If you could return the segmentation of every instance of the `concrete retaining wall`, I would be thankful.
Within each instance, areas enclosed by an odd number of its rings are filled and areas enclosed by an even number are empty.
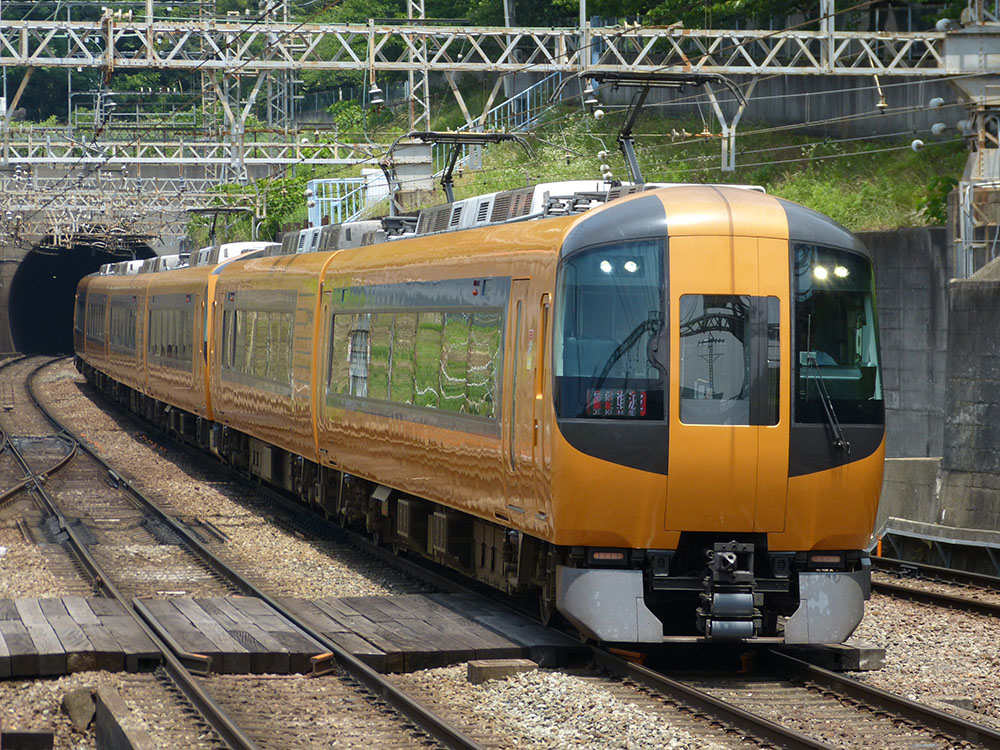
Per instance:
[[[1000,529],[1000,330],[997,325],[1000,308],[1000,261],[993,261],[968,279],[953,280],[950,285],[950,334],[949,338],[946,416],[941,471],[940,499],[944,524],[973,528]]]
[[[940,510],[935,491],[940,463],[940,458],[902,458],[887,460],[886,465],[878,515],[875,526],[876,531],[882,528],[888,518],[902,518],[931,524],[939,522]]]
[[[928,457],[942,455],[948,328],[947,285],[950,275],[947,235],[944,228],[917,228],[863,233],[859,235],[873,255],[876,271],[876,290],[879,320],[883,386],[887,413],[887,457]]]

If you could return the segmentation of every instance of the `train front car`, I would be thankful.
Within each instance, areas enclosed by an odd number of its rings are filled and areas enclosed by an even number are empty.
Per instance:
[[[796,644],[844,641],[860,622],[870,580],[866,552],[877,509],[884,453],[884,412],[880,382],[872,264],[863,246],[840,225],[803,207],[750,190],[704,186],[669,187],[613,202],[580,217],[563,241],[556,285],[552,367],[556,424],[552,453],[555,560],[549,560],[556,607],[585,635],[608,641],[658,642],[665,636],[749,639],[775,636]]]

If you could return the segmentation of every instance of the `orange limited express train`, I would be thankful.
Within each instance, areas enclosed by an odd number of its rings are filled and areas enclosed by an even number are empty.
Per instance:
[[[544,617],[563,615],[586,637],[615,642],[650,643],[677,636],[728,639],[779,637],[790,643],[841,643],[860,623],[869,588],[868,542],[875,519],[882,475],[885,436],[872,263],[857,238],[825,216],[751,188],[694,185],[661,187],[582,182],[545,184],[458,201],[407,216],[326,226],[288,234],[281,243],[228,243],[191,254],[112,264],[79,282],[74,328],[77,364],[87,378],[146,419],[347,523],[363,527],[382,543],[433,559],[507,592],[537,596]]]

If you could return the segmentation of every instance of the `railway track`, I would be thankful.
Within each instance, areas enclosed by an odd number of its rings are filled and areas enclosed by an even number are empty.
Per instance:
[[[197,556],[199,571],[209,570],[211,575],[198,577],[195,586],[210,581],[215,591],[202,590],[198,595],[219,595],[234,591],[266,600],[282,617],[309,634],[330,651],[336,664],[323,689],[336,685],[340,692],[351,694],[354,711],[346,721],[328,727],[327,736],[315,738],[325,746],[352,728],[367,743],[390,748],[432,744],[452,748],[479,748],[476,743],[409,698],[379,674],[287,613],[275,600],[209,550],[195,533],[137,491],[51,416],[32,393],[29,376],[26,388],[36,409],[59,431],[61,442],[75,441],[80,461],[67,461],[44,482],[36,469],[51,458],[41,450],[29,458],[21,453],[14,438],[7,446],[30,480],[30,491],[44,505],[96,587],[132,611],[162,653],[165,673],[180,694],[198,713],[225,746],[245,749],[284,745],[273,741],[281,722],[270,719],[278,682],[261,679],[243,682],[238,690],[225,690],[226,679],[199,680],[193,672],[208,670],[204,657],[174,652],[144,620],[141,605],[133,596],[161,595],[162,576],[133,574],[132,561],[102,551],[101,537],[125,530],[126,536],[140,532],[158,542],[157,549],[184,547],[186,557]],[[149,555],[153,564],[147,570],[154,570],[174,551]],[[21,417],[15,424],[34,422],[34,432],[41,432],[39,421]],[[173,584],[177,570],[172,567],[168,583]],[[118,587],[117,582],[129,587],[127,592]],[[294,709],[295,701],[283,705]],[[302,678],[288,678],[298,684]]]
[[[758,651],[758,665],[747,674],[704,674],[643,667],[624,660],[596,647],[593,656],[596,665],[625,681],[661,695],[690,712],[708,714],[725,723],[730,732],[746,732],[786,748],[874,748],[899,750],[968,747],[1000,748],[1000,732],[820,668],[771,649]]]
[[[672,676],[636,665],[596,648],[592,658],[597,667],[672,716],[686,716],[694,729],[702,728],[719,746],[741,746],[748,740],[763,747],[811,748],[848,747],[936,748],[976,745],[1000,748],[1000,734],[834,674],[766,652],[768,675],[745,677],[710,677]],[[281,525],[309,538],[347,539],[365,552],[384,556],[387,563],[396,560],[387,551],[320,518],[303,512],[303,508],[277,492],[252,483],[255,493],[279,505],[273,513]],[[290,688],[297,695],[309,681],[271,680],[249,677],[239,681],[212,678],[225,706],[233,705],[236,713],[246,706],[246,691],[252,690],[271,705],[284,705]],[[408,574],[450,591],[460,589],[462,584],[429,572],[422,566],[404,560]],[[254,730],[261,739],[261,746],[283,747],[286,728],[258,722]],[[254,718],[239,719],[254,724]]]
[[[981,574],[880,557],[873,557],[873,570],[880,575],[873,576],[872,589],[880,593],[944,608],[955,609],[1000,618],[1000,578]]]

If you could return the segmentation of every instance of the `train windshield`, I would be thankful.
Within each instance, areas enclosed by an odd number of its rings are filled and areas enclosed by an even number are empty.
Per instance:
[[[795,305],[795,347],[794,420],[800,423],[823,423],[829,419],[824,402],[831,408],[838,422],[850,424],[878,424],[884,420],[883,399],[879,371],[876,317],[874,303],[874,277],[872,267],[867,259],[853,252],[805,244],[795,244],[793,248]]]
[[[664,380],[667,352],[664,324],[663,242],[658,240],[644,240],[606,245],[575,253],[562,263],[558,282],[554,346],[554,379],[557,415],[564,418],[641,420],[662,420],[664,416]]]

